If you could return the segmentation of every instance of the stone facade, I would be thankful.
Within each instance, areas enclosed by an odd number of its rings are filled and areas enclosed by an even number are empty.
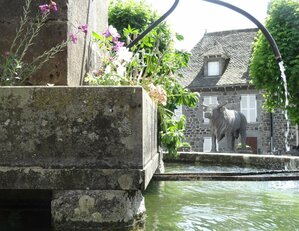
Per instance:
[[[139,226],[136,221],[144,220],[143,219],[145,211],[144,199],[140,191],[131,191],[133,192],[118,190],[119,191],[101,190],[77,190],[68,191],[65,190],[61,191],[54,191],[51,205],[54,228],[56,231],[75,230],[101,230],[105,231],[116,230],[132,230],[132,227],[127,227],[130,223],[134,226]]]
[[[268,115],[262,108],[263,99],[261,96],[260,92],[253,89],[216,89],[218,90],[207,92],[200,92],[201,97],[200,102],[195,109],[189,108],[185,108],[184,113],[186,116],[186,136],[192,147],[192,151],[198,151],[203,152],[203,147],[204,137],[210,137],[210,127],[209,123],[204,123],[202,103],[205,96],[216,96],[219,104],[227,102],[228,103],[225,107],[233,110],[240,111],[240,94],[256,94],[257,98],[257,109],[258,114],[256,123],[248,123],[247,130],[247,137],[257,137],[258,143],[258,153],[266,153],[269,148],[270,142],[270,137],[265,135],[270,132],[270,128],[262,126],[263,123],[260,122]],[[265,139],[266,136],[269,139]]]
[[[249,122],[247,128],[247,142],[254,149],[254,153],[281,153],[286,151],[285,141],[286,121],[284,116],[281,112],[269,113],[262,107],[264,100],[261,91],[256,90],[249,82],[249,73],[248,69],[250,57],[252,52],[252,43],[258,29],[247,29],[243,30],[224,31],[205,34],[201,41],[191,50],[192,54],[189,67],[181,71],[184,76],[183,82],[189,89],[200,93],[200,102],[195,109],[187,108],[182,109],[186,117],[186,129],[185,133],[187,140],[191,145],[191,150],[194,151],[202,152],[204,147],[204,138],[211,137],[210,132],[210,127],[208,123],[204,123],[202,103],[204,98],[208,96],[216,96],[218,104],[227,103],[226,108],[241,111],[241,95],[254,95],[256,103],[256,121]],[[208,61],[214,62],[219,60],[219,74],[208,76]],[[295,146],[295,130],[292,126],[288,140],[290,146]],[[222,143],[226,141],[219,142],[219,149],[221,152]]]
[[[272,124],[271,121],[271,114],[264,109],[262,107],[264,100],[261,92],[254,89],[235,89],[231,90],[221,89],[217,89],[216,91],[204,92],[200,92],[201,97],[199,103],[196,108],[184,108],[183,113],[186,117],[186,129],[185,134],[188,141],[192,145],[191,151],[195,151],[202,152],[203,150],[204,137],[210,137],[210,127],[209,123],[204,123],[202,103],[205,96],[217,96],[218,102],[220,104],[225,102],[229,102],[225,107],[229,109],[240,111],[240,94],[255,94],[257,101],[257,121],[253,123],[248,123],[247,128],[247,137],[252,137],[257,139],[257,148],[256,153],[263,154],[269,154],[271,151],[271,125],[273,130],[272,139],[272,150],[274,153],[281,154],[286,151],[285,141],[286,121],[283,113],[279,112],[273,113]],[[295,127],[290,125],[290,132],[288,141],[290,146],[295,146]],[[225,140],[220,142],[220,147]]]

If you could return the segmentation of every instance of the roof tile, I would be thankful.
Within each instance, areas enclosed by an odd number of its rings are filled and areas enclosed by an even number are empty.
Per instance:
[[[189,67],[183,69],[181,73],[184,77],[182,81],[184,85],[191,88],[196,87],[226,86],[230,85],[243,84],[247,85],[249,80],[248,71],[249,63],[252,52],[252,44],[258,30],[257,28],[253,29],[248,29],[225,31],[209,33],[206,33],[201,40],[191,51],[192,55],[189,63]],[[218,77],[205,77],[203,70],[204,57],[211,56],[215,56],[220,55],[225,58],[229,58],[228,64],[222,76]]]

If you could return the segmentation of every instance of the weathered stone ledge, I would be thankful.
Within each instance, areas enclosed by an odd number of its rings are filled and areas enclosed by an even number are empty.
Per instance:
[[[107,227],[119,230],[128,230],[137,224],[142,223],[145,210],[143,198],[141,191],[145,189],[157,168],[159,161],[159,154],[157,150],[157,108],[148,95],[141,87],[2,87],[0,93],[0,190],[41,190],[52,191],[51,206],[53,230],[103,230]]]
[[[282,170],[280,169],[293,170],[299,170],[299,157],[281,155],[283,156],[269,155],[246,154],[234,153],[213,153],[191,152],[183,152],[179,154],[178,160],[188,162],[198,162],[210,164],[220,164],[231,165],[246,166],[250,166],[267,169],[277,169]]]
[[[104,169],[108,168],[123,169],[142,169],[157,153],[157,109],[148,96],[141,87],[2,87],[0,93],[0,150],[1,166],[17,166],[24,167],[37,166],[45,168],[87,168]]]
[[[30,167],[26,168],[18,167],[2,167],[0,169],[0,173],[1,189],[36,189],[59,190],[83,190],[87,189],[96,190],[138,190],[142,189],[144,173],[143,170],[133,169],[55,169],[46,169],[38,167]]]

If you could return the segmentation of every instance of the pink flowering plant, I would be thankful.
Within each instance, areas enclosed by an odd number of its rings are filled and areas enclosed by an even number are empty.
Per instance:
[[[97,34],[96,32],[92,32],[93,36],[98,44],[99,47],[100,57],[99,67],[92,73],[87,75],[85,79],[89,84],[96,85],[135,85],[129,75],[128,70],[133,57],[133,53],[128,50],[129,49],[124,46],[124,42],[119,41],[120,36],[116,29],[112,26],[109,26],[106,31],[102,34]]]
[[[125,42],[119,41],[121,36],[114,27],[110,25],[101,35],[95,32],[92,33],[99,47],[100,53],[100,59],[99,66],[93,73],[89,73],[85,79],[86,82],[92,85],[114,85],[118,86],[123,85],[141,85],[146,89],[153,100],[156,104],[166,105],[167,99],[167,94],[162,85],[156,84],[154,83],[154,79],[143,76],[145,65],[143,62],[144,51],[134,52],[130,51],[125,45]]]
[[[82,31],[85,35],[88,30],[87,24],[84,24],[78,27],[76,32],[70,34],[67,40],[60,43],[36,57],[28,62],[26,58],[26,54],[35,42],[35,40],[45,23],[49,15],[58,11],[58,5],[52,0],[51,0],[46,4],[38,5],[38,12],[34,18],[28,16],[31,14],[31,6],[32,0],[25,0],[25,5],[23,9],[23,14],[20,20],[20,24],[9,50],[3,52],[0,56],[0,85],[4,86],[21,85],[25,84],[27,80],[49,60],[55,56],[58,53],[64,50],[69,42],[76,43],[78,39],[76,35]]]
[[[183,116],[178,119],[174,117],[174,112],[180,105],[195,106],[198,101],[197,95],[182,87],[174,73],[181,67],[187,65],[188,55],[174,51],[170,46],[161,51],[158,47],[157,34],[151,34],[129,50],[126,46],[126,42],[120,41],[121,36],[114,27],[110,25],[102,34],[92,33],[96,43],[98,44],[100,61],[98,68],[91,73],[88,73],[84,81],[91,85],[139,85],[143,87],[158,107],[159,117],[160,143],[171,155],[176,155],[178,149],[189,145],[184,140],[185,117]],[[123,31],[129,43],[139,32],[129,27]]]

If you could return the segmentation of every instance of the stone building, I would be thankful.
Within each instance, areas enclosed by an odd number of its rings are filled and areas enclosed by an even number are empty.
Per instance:
[[[220,104],[227,102],[226,108],[241,111],[246,117],[248,122],[247,131],[247,143],[252,149],[254,153],[286,152],[284,133],[286,129],[286,121],[281,113],[272,114],[265,111],[262,107],[264,99],[261,91],[256,89],[253,85],[249,83],[249,64],[252,51],[252,45],[258,29],[242,29],[236,30],[206,33],[201,40],[191,51],[192,55],[190,61],[189,67],[181,71],[184,77],[184,83],[190,90],[200,92],[200,102],[195,109],[189,108],[184,108],[183,111],[186,117],[186,130],[185,134],[192,147],[192,151],[202,151],[209,152],[211,149],[211,141],[209,120],[203,117],[203,111],[202,102],[206,105],[213,104]],[[290,138],[296,139],[292,132]],[[221,152],[221,141],[218,145]],[[293,144],[296,141],[292,140]]]

